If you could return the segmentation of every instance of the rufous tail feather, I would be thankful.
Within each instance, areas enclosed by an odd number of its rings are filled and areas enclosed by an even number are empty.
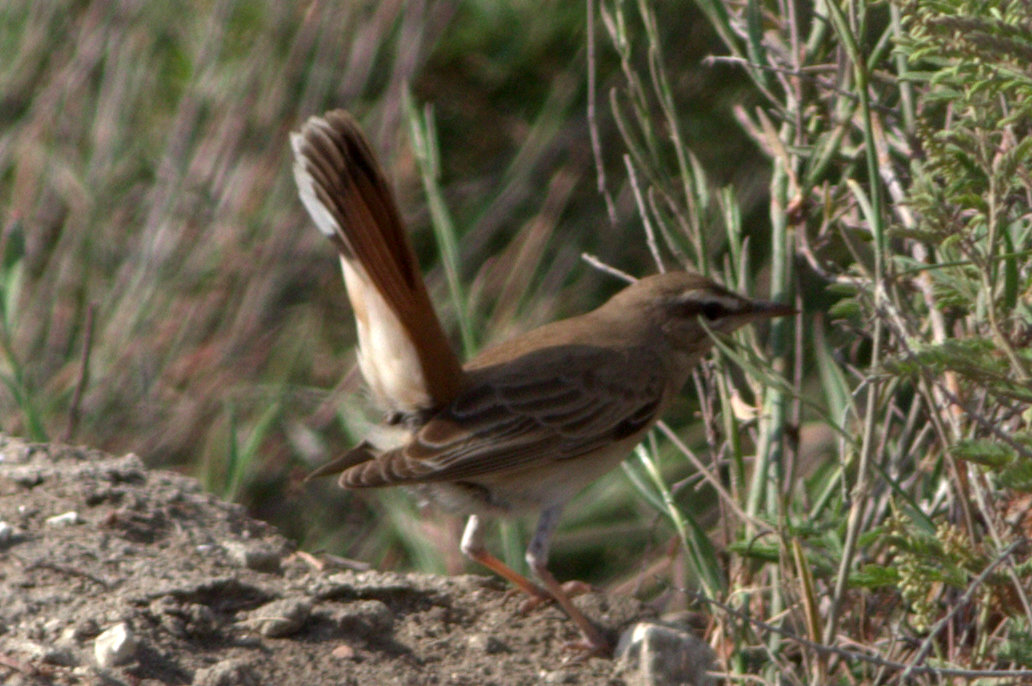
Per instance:
[[[418,263],[388,183],[370,147],[352,115],[336,109],[320,117],[312,117],[290,138],[295,155],[294,172],[302,200],[321,232],[330,238],[341,256],[344,273],[359,330],[361,370],[374,393],[389,409],[405,413],[416,413],[440,407],[455,397],[463,385],[463,371],[429,299]]]

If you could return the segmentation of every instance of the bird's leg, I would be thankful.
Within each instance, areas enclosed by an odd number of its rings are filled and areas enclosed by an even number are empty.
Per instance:
[[[560,518],[562,506],[553,506],[543,511],[540,517],[533,537],[526,551],[526,561],[549,593],[559,604],[580,630],[586,642],[585,647],[592,653],[607,655],[612,653],[612,645],[602,635],[596,626],[574,605],[568,592],[555,578],[547,568],[548,556],[550,542]]]
[[[488,552],[483,542],[483,530],[481,522],[477,515],[471,515],[468,520],[461,540],[460,549],[468,558],[486,567],[509,581],[533,598],[541,600],[551,600],[553,596]]]

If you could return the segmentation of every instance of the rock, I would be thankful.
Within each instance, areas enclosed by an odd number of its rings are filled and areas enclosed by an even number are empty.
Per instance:
[[[568,670],[560,668],[555,670],[542,670],[539,675],[540,682],[543,684],[573,684],[577,682],[576,674]]]
[[[494,636],[486,633],[477,633],[469,636],[467,640],[469,647],[475,651],[487,654],[495,654],[508,651],[507,647],[504,643]]]
[[[45,524],[49,526],[69,526],[79,524],[83,521],[77,511],[70,511],[59,515],[55,515],[50,517],[45,520]]]
[[[261,680],[253,666],[245,661],[231,659],[222,661],[210,667],[200,669],[196,671],[192,682],[193,686],[259,686]]]
[[[190,638],[203,640],[216,634],[219,629],[220,623],[216,614],[209,606],[199,603],[181,602],[169,596],[164,596],[153,601],[149,608],[153,616],[158,619],[160,625],[172,635],[181,638]]]
[[[77,623],[72,629],[74,639],[79,642],[83,642],[91,638],[95,637],[101,633],[98,623],[92,619],[89,618]]]
[[[54,665],[69,666],[76,666],[78,662],[72,652],[66,648],[36,641],[16,640],[7,642],[6,646],[8,650],[26,655],[32,660]]]
[[[102,667],[108,668],[126,663],[133,659],[137,646],[135,638],[127,623],[122,622],[113,626],[96,637],[94,644],[94,653],[97,663]]]
[[[240,566],[260,572],[277,573],[281,572],[280,557],[277,551],[267,547],[236,541],[224,541],[221,545],[227,552],[230,558]]]
[[[616,652],[618,661],[617,670],[626,680],[628,686],[708,686],[714,682],[707,673],[713,667],[713,657],[711,649],[685,629],[653,622],[642,622],[634,625],[622,634]]]
[[[382,635],[391,631],[395,620],[394,614],[386,604],[378,600],[359,600],[346,603],[329,611],[330,620],[337,625],[342,632],[364,635]]]
[[[340,644],[331,651],[331,655],[335,658],[345,660],[352,660],[358,658],[358,651],[352,646],[348,644]]]
[[[43,483],[44,477],[41,470],[31,467],[24,468],[13,470],[9,473],[8,478],[15,483],[25,488],[33,488]]]
[[[50,646],[39,658],[46,663],[70,667],[77,666],[79,663],[75,655],[71,650],[54,646]]]
[[[301,598],[287,598],[267,603],[251,613],[246,623],[254,627],[265,637],[286,637],[298,632],[308,620],[312,607],[310,602]]]

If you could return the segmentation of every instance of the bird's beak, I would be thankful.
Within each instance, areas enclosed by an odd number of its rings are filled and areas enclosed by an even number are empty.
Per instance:
[[[750,314],[758,318],[771,318],[798,314],[798,310],[788,305],[769,301],[756,300],[751,302],[751,306]]]

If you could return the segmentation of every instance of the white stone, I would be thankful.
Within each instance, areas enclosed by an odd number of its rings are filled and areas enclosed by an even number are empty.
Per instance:
[[[76,511],[70,511],[62,514],[51,516],[44,521],[46,525],[58,527],[69,526],[79,524],[83,521],[80,516]]]
[[[629,686],[710,686],[714,681],[707,673],[713,667],[713,656],[710,647],[682,628],[651,622],[641,622],[628,629],[620,638],[616,652],[619,661],[618,668]]]
[[[132,659],[136,650],[136,641],[130,628],[124,621],[108,629],[96,637],[94,647],[94,654],[98,664],[103,667],[111,667],[126,663]]]

